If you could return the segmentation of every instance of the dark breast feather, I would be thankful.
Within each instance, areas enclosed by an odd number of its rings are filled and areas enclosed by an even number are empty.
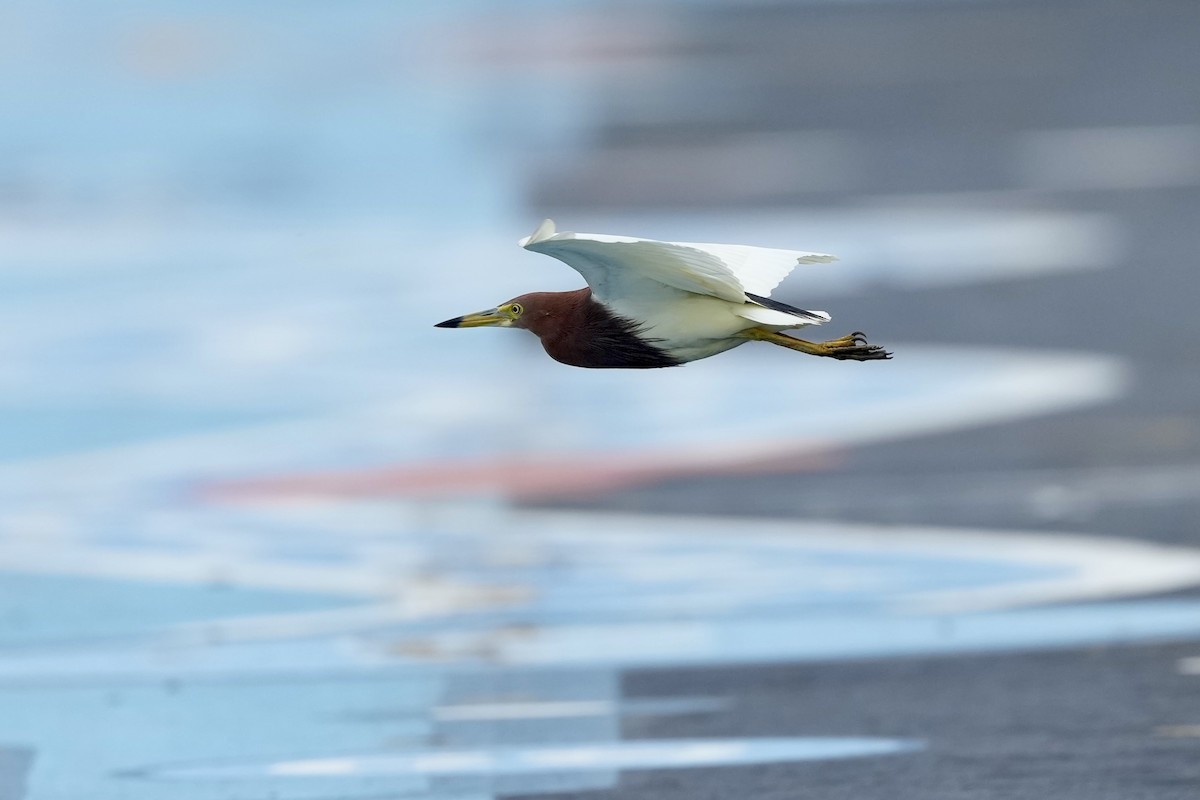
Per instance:
[[[655,345],[653,339],[642,337],[637,323],[613,313],[604,306],[589,297],[580,307],[575,323],[566,330],[563,336],[554,341],[543,341],[547,353],[553,358],[563,363],[586,368],[660,368],[677,366],[683,363]]]

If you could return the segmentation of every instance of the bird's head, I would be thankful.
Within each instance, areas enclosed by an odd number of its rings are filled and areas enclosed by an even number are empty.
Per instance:
[[[450,319],[437,323],[436,327],[455,328],[480,327],[485,326],[526,328],[540,335],[545,326],[558,316],[562,303],[558,296],[566,293],[535,292],[514,298],[491,309]]]

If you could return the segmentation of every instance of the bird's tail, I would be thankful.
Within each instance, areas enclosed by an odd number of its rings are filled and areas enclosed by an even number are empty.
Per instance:
[[[742,317],[765,324],[774,325],[792,325],[796,326],[821,324],[830,321],[831,317],[826,312],[801,309],[767,297],[746,293],[746,297],[753,301],[744,306],[738,313]]]

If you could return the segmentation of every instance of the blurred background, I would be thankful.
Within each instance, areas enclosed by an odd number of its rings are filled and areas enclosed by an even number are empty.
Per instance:
[[[659,798],[801,791],[824,797],[1192,797],[1200,782],[1200,554],[1200,324],[1196,321],[1200,204],[1200,7],[1189,0],[729,0],[115,4],[10,0],[0,7],[0,799],[32,798],[340,798],[554,794]],[[837,264],[799,267],[775,296],[832,313],[831,337],[859,328],[897,354],[890,363],[832,363],[754,345],[676,370],[625,373],[564,368],[523,332],[433,330],[433,323],[529,292],[580,286],[573,270],[515,246],[545,216],[570,230],[835,252]]]

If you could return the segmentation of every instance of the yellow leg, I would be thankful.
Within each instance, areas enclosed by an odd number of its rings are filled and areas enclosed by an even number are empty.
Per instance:
[[[860,361],[890,359],[892,355],[879,346],[869,344],[862,332],[855,332],[837,339],[816,343],[792,337],[762,328],[751,328],[740,333],[742,337],[757,341],[764,341],[816,356],[829,357],[841,360],[855,360]]]

